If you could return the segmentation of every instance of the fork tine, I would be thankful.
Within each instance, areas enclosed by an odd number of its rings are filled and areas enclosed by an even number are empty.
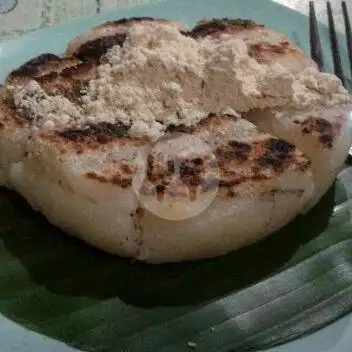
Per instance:
[[[318,66],[320,71],[324,71],[324,62],[323,55],[319,34],[316,16],[315,11],[314,2],[310,0],[309,5],[309,12],[310,34],[310,40],[311,56]]]
[[[342,9],[345,25],[346,39],[348,51],[350,67],[351,75],[352,73],[352,34],[350,20],[347,7],[346,1],[342,1]]]
[[[328,19],[329,25],[330,38],[331,44],[331,48],[334,66],[335,75],[340,78],[341,81],[344,86],[346,86],[344,77],[339,48],[336,32],[335,27],[332,11],[330,1],[328,1],[327,4]]]

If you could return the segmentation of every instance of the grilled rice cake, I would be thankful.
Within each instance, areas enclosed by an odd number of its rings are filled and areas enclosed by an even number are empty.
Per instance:
[[[81,130],[63,130],[44,133],[30,141],[26,148],[28,155],[22,162],[13,164],[10,170],[11,183],[30,203],[35,209],[39,209],[52,223],[102,249],[123,256],[130,256],[149,262],[162,262],[198,259],[226,253],[245,244],[249,243],[281,227],[299,213],[310,197],[314,187],[313,178],[309,159],[293,145],[267,134],[261,133],[248,121],[231,116],[213,116],[194,130],[177,137],[172,147],[190,145],[187,136],[192,135],[201,138],[210,134],[215,142],[211,149],[193,159],[187,155],[178,159],[183,171],[180,175],[182,182],[169,185],[172,172],[167,159],[162,166],[157,158],[159,150],[151,150],[148,154],[147,178],[143,182],[140,195],[133,186],[133,177],[138,172],[136,156],[144,152],[146,141],[133,139],[124,135],[119,126],[106,124],[92,125]],[[208,176],[205,163],[215,157],[215,173]],[[162,202],[152,205],[157,197],[171,198],[171,203],[164,206]],[[216,135],[216,130],[228,132],[226,140],[221,141]],[[196,193],[195,202],[190,199],[189,192],[192,188]],[[237,138],[239,128],[249,137]],[[168,213],[175,214],[176,219],[166,219]],[[167,156],[171,152],[166,148],[161,149]]]
[[[245,41],[253,58],[266,65],[278,63],[296,75],[302,69],[317,67],[286,37],[248,20],[203,20],[192,29],[171,21],[149,18],[135,18],[108,22],[73,40],[68,46],[66,56],[62,58],[52,54],[44,54],[30,61],[10,74],[6,80],[6,88],[1,90],[0,115],[0,183],[19,192],[34,208],[43,213],[48,220],[65,231],[107,252],[152,263],[172,262],[203,259],[225,254],[269,235],[315,204],[331,185],[346,155],[350,142],[348,114],[351,104],[301,108],[253,109],[241,117],[231,114],[210,114],[193,126],[169,126],[165,134],[166,142],[159,142],[153,150],[149,139],[129,136],[129,126],[119,122],[90,122],[78,127],[66,121],[59,121],[53,125],[38,125],[36,116],[16,107],[13,93],[34,80],[48,96],[58,95],[75,105],[80,105],[82,93],[93,79],[97,77],[97,69],[108,50],[117,45],[123,45],[129,28],[136,23],[148,24],[157,21],[175,26],[185,35],[197,39],[211,36],[218,40],[223,34],[237,37]],[[192,154],[174,155],[176,150],[188,149],[194,139],[207,145],[195,158]],[[161,152],[176,159],[181,167],[178,180],[171,180],[174,170],[170,160],[157,160]],[[144,166],[147,177],[135,185]],[[140,156],[145,156],[146,164],[140,165]]]

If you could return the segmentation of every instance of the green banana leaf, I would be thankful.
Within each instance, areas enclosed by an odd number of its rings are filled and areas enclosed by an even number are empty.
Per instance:
[[[201,351],[242,351],[263,349],[285,342],[317,329],[349,312],[352,306],[352,167],[346,167],[341,173],[335,185],[311,212],[295,219],[292,223],[263,241],[220,258],[193,263],[154,265],[136,263],[105,254],[60,231],[35,212],[16,194],[2,189],[0,195],[0,234],[2,241],[0,247],[0,312],[9,318],[31,329],[86,351],[183,351],[195,346]]]

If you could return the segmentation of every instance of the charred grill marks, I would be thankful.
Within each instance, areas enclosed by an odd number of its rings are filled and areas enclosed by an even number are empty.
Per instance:
[[[303,155],[297,154],[295,146],[280,139],[270,138],[266,140],[256,142],[251,145],[241,141],[230,141],[214,150],[215,160],[209,156],[173,159],[158,158],[161,155],[149,155],[147,160],[146,177],[141,190],[144,195],[157,195],[159,200],[163,200],[166,193],[175,194],[184,194],[186,188],[190,194],[195,197],[198,191],[207,192],[219,187],[227,189],[226,196],[232,198],[238,193],[232,188],[247,182],[255,182],[268,180],[283,172],[289,167],[304,172],[310,165],[310,161]],[[107,182],[126,187],[130,186],[133,175],[132,171],[119,166],[119,172],[115,172],[113,176],[105,177],[89,174],[88,177],[103,182]],[[236,167],[233,162],[240,163]],[[79,138],[75,134],[73,138]],[[213,173],[215,167],[217,172]]]
[[[119,186],[123,188],[126,188],[132,185],[132,180],[130,176],[125,177],[119,173],[117,173],[114,175],[110,177],[99,175],[94,172],[90,172],[86,174],[86,178],[93,180],[103,183],[111,183]]]
[[[81,141],[88,138],[92,138],[96,140],[101,143],[107,143],[115,139],[126,137],[128,133],[130,127],[125,125],[120,122],[112,123],[104,122],[94,124],[90,124],[84,128],[78,129],[73,129],[62,132],[59,133],[59,136],[68,140],[75,141]]]
[[[171,192],[177,192],[177,186],[175,190],[166,189],[172,182],[174,176],[181,182],[182,186],[187,188],[191,192],[196,191],[199,186],[204,190],[209,190],[217,186],[217,180],[207,180],[206,174],[210,169],[213,166],[209,157],[181,158],[176,160],[172,159],[166,160],[162,160],[150,154],[147,159],[147,163],[146,178],[147,186],[145,189],[146,192],[155,192],[159,195],[164,194],[166,191]]]
[[[48,94],[60,94],[74,102],[78,101],[79,103],[82,95],[82,91],[88,84],[89,80],[95,78],[96,74],[96,68],[91,63],[83,62],[75,65],[64,68],[61,72],[52,71],[42,76],[36,77],[34,78],[42,87]]]
[[[21,77],[34,76],[38,74],[39,72],[38,67],[50,61],[58,61],[63,60],[59,57],[50,53],[45,53],[35,58],[30,60],[21,66],[17,69],[11,72],[11,76],[16,77]]]
[[[206,169],[206,168],[201,158],[196,158],[194,159],[187,159],[180,163],[180,169],[179,167],[181,181],[188,187],[196,187],[203,184],[203,177],[201,176],[205,173]]]
[[[296,50],[294,47],[290,46],[290,44],[287,40],[283,40],[277,44],[263,43],[258,43],[250,46],[249,51],[249,55],[254,58],[259,62],[264,62],[267,60],[271,61],[270,60],[270,55],[282,55],[291,52],[295,52]]]
[[[228,29],[236,29],[234,28],[243,29],[249,29],[257,27],[263,25],[257,25],[254,21],[250,20],[240,19],[232,19],[225,18],[221,19],[213,19],[205,23],[201,23],[196,26],[189,32],[185,32],[182,34],[196,38],[201,38],[215,33],[222,32]]]
[[[156,19],[151,17],[131,17],[129,18],[124,18],[118,19],[120,20],[106,22],[106,23],[101,26],[111,25],[110,24],[114,25],[125,24],[132,22],[150,21],[156,21]]]
[[[175,132],[184,133],[191,133],[194,129],[193,127],[187,126],[183,124],[177,125],[170,124],[166,129],[166,132],[169,133],[177,133]]]
[[[82,62],[77,65],[72,67],[68,67],[63,70],[60,74],[60,76],[70,78],[76,78],[82,76],[85,78],[87,77],[85,75],[89,74],[93,69],[94,71],[94,67],[95,66],[90,63],[84,62]]]
[[[76,57],[83,61],[98,61],[102,56],[106,54],[109,49],[117,45],[122,46],[125,41],[126,37],[126,33],[118,33],[116,34],[102,37],[88,42],[82,45],[79,49],[75,54]]]
[[[234,141],[230,141],[225,145],[223,145],[217,148],[215,152],[216,155],[220,165],[225,165],[230,161],[235,160],[239,162],[243,162],[247,160],[252,149],[250,145],[246,143],[242,142]]]
[[[319,134],[319,140],[324,146],[325,147],[330,149],[333,147],[333,143],[335,136],[336,131],[335,130],[333,125],[328,121],[324,119],[320,118],[316,118],[311,116],[306,119],[302,124],[302,133],[305,134],[309,134],[315,132]]]
[[[270,138],[267,142],[266,147],[266,151],[264,155],[260,157],[258,161],[261,166],[270,166],[276,171],[280,171],[283,167],[286,162],[292,157],[295,149],[294,145],[279,139]]]

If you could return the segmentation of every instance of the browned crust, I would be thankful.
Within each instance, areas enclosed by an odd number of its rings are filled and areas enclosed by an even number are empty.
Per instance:
[[[247,181],[254,181],[267,180],[275,177],[288,169],[293,169],[302,172],[306,172],[310,166],[310,161],[290,143],[276,138],[267,138],[262,140],[251,143],[233,140],[221,142],[212,151],[213,156],[209,155],[202,158],[188,159],[184,157],[161,162],[154,159],[152,155],[148,157],[147,172],[147,181],[151,184],[145,188],[150,191],[156,189],[160,194],[164,191],[175,171],[175,162],[179,166],[181,183],[190,188],[202,185],[204,192],[218,186],[230,188]],[[51,143],[55,143],[62,153],[75,153],[79,154],[100,148],[105,145],[122,148],[129,144],[137,146],[145,145],[149,141],[130,138],[128,134],[130,127],[120,123],[111,124],[106,122],[88,125],[83,128],[71,129],[43,135],[42,138],[49,139]],[[110,169],[98,175],[88,175],[90,179],[106,183],[119,184],[124,187],[128,184],[128,179],[132,182],[133,173],[117,162],[112,166],[112,170],[119,170],[114,178]],[[220,116],[209,114],[201,123],[194,127],[186,127],[187,133],[194,133],[198,130],[203,128],[211,130],[218,125],[220,126],[226,119],[238,119],[230,115]],[[216,179],[209,178],[205,171],[214,167],[219,168],[220,178]],[[119,174],[121,170],[123,177]]]
[[[245,162],[249,157],[252,147],[249,143],[234,141],[229,141],[228,143],[217,148],[216,152],[217,159],[220,166],[225,166],[227,162],[231,160],[235,160],[240,163]]]
[[[128,28],[132,26],[133,24],[143,22],[176,23],[176,22],[169,20],[160,18],[144,17],[132,17],[130,18],[124,18],[114,21],[106,22],[100,25],[93,28],[88,34],[93,32],[101,28],[112,28],[114,33],[114,28],[116,28],[117,33],[112,34],[108,35],[103,35],[99,38],[92,39],[87,41],[78,47],[78,50],[74,51],[73,55],[83,61],[87,61],[98,62],[107,52],[112,47],[117,45],[122,46],[126,40]]]
[[[312,116],[310,116],[302,122],[298,121],[293,121],[296,123],[300,123],[302,128],[301,133],[305,135],[312,134],[316,134],[320,142],[323,147],[329,149],[333,149],[334,141],[339,134],[341,127],[341,123],[337,122],[333,124],[325,119]]]
[[[185,27],[184,23],[174,21],[169,19],[153,17],[132,17],[128,18],[123,18],[113,21],[108,21],[101,24],[93,28],[93,32],[96,29],[113,27],[120,27],[122,28],[131,26],[136,23],[145,22],[156,22],[164,24],[167,23]]]
[[[86,174],[86,178],[97,181],[104,184],[107,183],[117,185],[123,188],[126,188],[132,185],[132,178],[128,176],[128,177],[123,176],[121,173],[117,172],[113,175],[108,177],[99,175],[98,174],[93,172],[90,172]]]
[[[69,145],[77,150],[94,149],[98,148],[102,145],[121,140],[144,144],[148,141],[144,139],[137,139],[129,137],[130,126],[119,122],[113,123],[101,122],[99,123],[92,123],[80,128],[72,128],[61,131],[56,131],[55,133],[42,136],[46,139],[55,140],[60,144]],[[170,134],[176,132],[194,133],[201,128],[211,129],[212,127],[217,125],[221,126],[224,120],[233,119],[237,120],[237,117],[230,115],[217,116],[214,114],[210,114],[195,126],[186,126],[182,125],[178,126],[169,126],[166,133]]]
[[[146,140],[129,137],[127,132],[130,127],[119,123],[114,123],[100,122],[102,123],[89,124],[82,128],[74,128],[63,130],[59,130],[48,133],[41,134],[41,138],[51,144],[54,144],[61,154],[81,154],[99,150],[106,147],[111,148],[115,147],[122,148],[127,145],[141,146],[148,142]]]
[[[16,70],[12,71],[10,75],[14,77],[28,77],[37,76],[40,70],[41,66],[48,63],[49,62],[58,62],[62,59],[56,55],[49,53],[45,53],[28,61],[18,68]]]
[[[293,158],[295,149],[296,149],[294,145],[282,140],[274,138],[271,138],[266,141],[265,146],[261,143],[256,143],[257,148],[258,146],[263,149],[259,151],[260,156],[258,160],[259,165],[264,167],[268,166],[277,172],[282,172],[286,168],[293,162]],[[304,168],[308,165],[304,164]],[[265,152],[262,154],[262,150]]]
[[[91,75],[93,70],[97,69],[95,65],[88,63],[82,62],[77,65],[72,67],[68,67],[63,70],[60,74],[62,77],[66,77],[80,79],[86,79],[86,77]]]
[[[117,33],[113,35],[105,36],[87,42],[80,46],[77,52],[73,55],[83,61],[89,61],[98,62],[102,56],[106,54],[108,50],[117,45],[122,46],[126,39],[126,33]]]
[[[181,184],[191,190],[196,188],[201,185],[204,191],[214,187],[213,180],[205,178],[206,172],[217,166],[210,156],[190,158],[175,158],[168,160],[164,163],[159,163],[161,162],[150,154],[147,160],[146,181],[143,193],[148,194],[148,192],[156,190],[160,194],[164,193],[166,188],[170,183],[173,176],[177,168],[177,171]],[[177,187],[174,191],[178,192]]]
[[[287,40],[284,39],[276,44],[264,43],[258,43],[254,44],[249,47],[249,55],[254,58],[259,62],[269,62],[273,61],[273,57],[281,56],[289,54],[294,55],[302,55],[299,49]]]
[[[9,75],[7,83],[24,84],[29,80],[32,79],[39,83],[42,88],[47,94],[52,95],[60,94],[75,103],[80,104],[80,100],[84,89],[88,84],[90,80],[96,76],[96,66],[92,64],[82,62],[72,58],[60,59],[56,59],[50,55],[48,61],[46,56],[34,59],[31,64],[31,71],[34,76],[15,76]],[[0,101],[2,108],[6,117],[6,121],[14,121],[19,124],[30,122],[36,118],[31,115],[25,111],[18,111],[14,104],[12,95],[8,91]],[[50,66],[46,65],[50,61]],[[4,98],[6,94],[6,99]]]
[[[38,80],[43,76],[54,76],[58,74],[67,68],[77,66],[80,62],[78,59],[70,57],[60,58],[58,56],[51,54],[43,54],[29,61],[17,69],[11,72],[7,77],[5,82],[8,86],[14,84],[19,85],[23,84],[31,79]]]
[[[216,126],[220,126],[227,120],[231,120],[235,121],[239,118],[238,117],[233,115],[227,114],[217,115],[213,113],[209,113],[206,117],[199,121],[196,125],[188,126],[182,124],[178,125],[169,125],[166,129],[166,133],[170,134],[179,132],[180,133],[195,133],[197,130],[204,129],[204,128],[209,130],[213,127]]]
[[[170,133],[168,134],[175,133],[190,133],[194,132],[195,128],[194,126],[187,126],[183,124],[177,125],[170,124],[166,129],[166,133]]]
[[[52,95],[59,94],[74,102],[80,102],[82,91],[87,85],[90,79],[94,78],[96,74],[96,67],[80,61],[74,58],[65,58],[61,59],[54,55],[46,54],[32,60],[17,71],[13,71],[7,78],[6,83],[8,85],[23,85],[32,80],[38,82],[42,88],[47,94]],[[28,118],[28,115],[24,112],[20,113],[22,119],[29,121],[33,120],[33,118]]]
[[[254,181],[267,180],[273,178],[289,169],[305,172],[310,168],[310,160],[300,152],[291,144],[279,139],[273,138],[268,139],[252,143],[252,145],[238,144],[231,141],[225,145],[218,147],[215,153],[219,161],[220,171],[223,178],[220,182],[220,187],[232,187],[248,181],[256,182]],[[231,152],[231,147],[234,150]]]
[[[97,181],[101,183],[108,183],[112,184],[117,185],[123,188],[126,188],[132,185],[132,178],[134,171],[131,165],[124,162],[119,163],[109,170],[106,170],[105,175],[100,175],[95,172],[88,172],[85,176],[89,179]]]
[[[203,21],[197,25],[189,32],[184,32],[184,34],[190,36],[194,38],[203,38],[210,35],[214,35],[222,33],[230,32],[231,33],[235,31],[246,29],[252,29],[260,27],[264,27],[263,25],[255,23],[254,21],[245,19],[235,19],[223,18],[221,19],[214,19]]]
[[[53,71],[40,77],[34,78],[41,86],[47,94],[52,95],[60,94],[73,102],[80,103],[80,98],[81,100],[83,90],[88,86],[90,80],[94,79],[96,77],[97,67],[90,63],[83,62],[73,66],[64,68],[61,72]]]
[[[154,18],[152,17],[131,17],[129,18],[123,18],[113,21],[109,21],[95,27],[95,28],[99,28],[111,26],[116,26],[121,25],[132,24],[133,22],[152,21],[166,21],[168,20]]]
[[[71,141],[80,143],[84,142],[88,140],[94,140],[99,143],[104,144],[108,143],[114,140],[122,138],[127,137],[130,127],[125,125],[120,122],[113,123],[103,122],[94,124],[90,124],[83,128],[75,129],[70,129],[63,132],[58,132],[58,136]]]
[[[161,160],[150,154],[147,160],[146,178],[141,189],[143,195],[155,195],[162,200],[165,192],[172,195],[184,195],[187,188],[191,194],[196,195],[197,191],[208,192],[218,187],[227,189],[227,197],[236,197],[236,187],[246,182],[254,183],[273,179],[288,170],[295,170],[303,173],[308,171],[310,167],[310,161],[291,144],[277,138],[268,138],[250,144],[245,142],[231,141],[224,143],[213,151],[215,158],[211,155],[192,158],[181,157],[170,160],[166,159]],[[108,170],[99,174],[87,174],[88,178],[104,183],[118,185],[125,188],[131,185],[134,173],[132,164],[128,167],[118,164],[113,166],[114,171]],[[175,171],[176,164],[178,172],[177,176],[179,184],[174,183],[170,187]],[[217,171],[212,174],[212,170]]]

